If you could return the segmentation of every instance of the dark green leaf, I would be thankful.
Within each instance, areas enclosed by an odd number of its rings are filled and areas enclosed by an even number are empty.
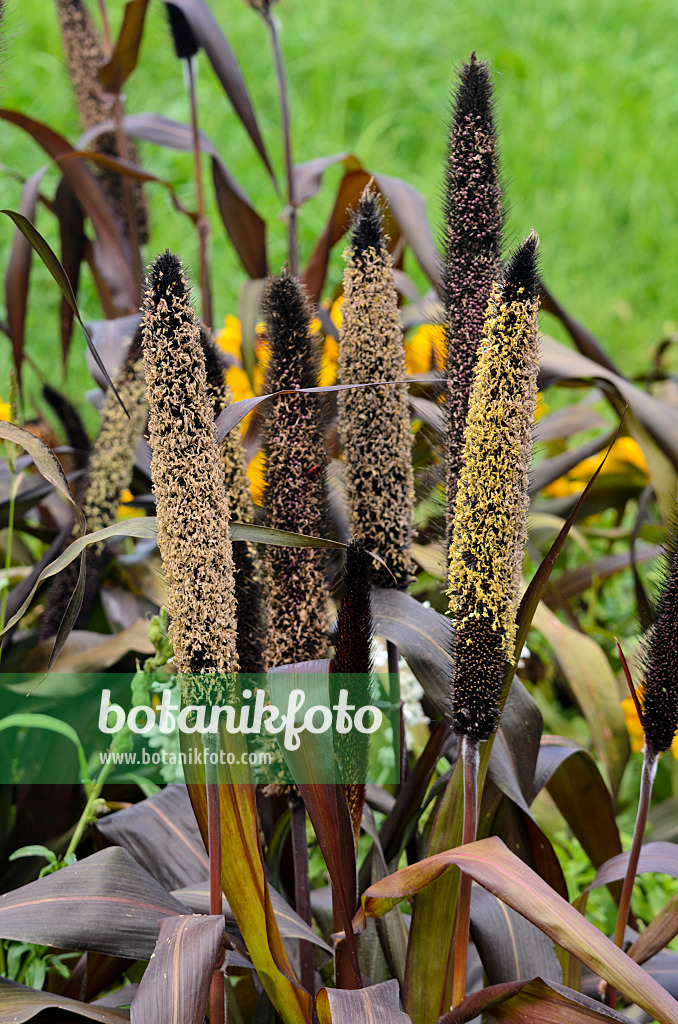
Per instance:
[[[616,679],[605,653],[592,638],[562,623],[542,602],[535,612],[533,625],[547,640],[558,660],[560,667],[589,727],[594,747],[606,768],[613,794],[617,792],[630,750],[628,737]]]

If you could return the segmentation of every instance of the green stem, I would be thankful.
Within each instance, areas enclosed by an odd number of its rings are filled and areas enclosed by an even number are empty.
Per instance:
[[[101,791],[113,766],[113,761],[109,758],[102,768],[96,780],[91,785],[86,805],[77,824],[66,851],[64,855],[64,860],[76,851],[87,825],[94,817],[94,808],[100,796]]]
[[[27,974],[28,968],[36,957],[38,947],[34,946],[30,951],[23,962],[16,978],[17,983],[21,984],[25,984],[25,979]]]
[[[658,754],[648,751],[646,746],[643,753],[643,766],[641,778],[639,801],[631,849],[619,904],[614,940],[617,947],[622,948],[630,908],[633,889],[648,816],[652,789],[658,762]],[[616,1004],[617,990],[609,984],[606,988],[605,1001],[607,1006],[614,1008]]]
[[[456,1006],[465,998],[472,881],[470,876],[461,871],[460,876],[453,974],[452,1007]],[[459,755],[462,759],[463,770],[464,812],[462,845],[475,842],[477,826],[477,802],[479,759],[478,743],[467,736],[461,738]]]

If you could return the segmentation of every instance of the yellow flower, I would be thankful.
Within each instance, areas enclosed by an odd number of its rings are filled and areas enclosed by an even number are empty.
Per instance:
[[[145,511],[140,508],[129,507],[129,503],[134,500],[134,496],[130,490],[126,488],[120,491],[118,498],[119,502],[118,509],[118,520],[126,520],[134,518],[145,517]]]
[[[446,360],[446,347],[443,327],[429,324],[424,324],[412,335],[405,341],[405,353],[406,369],[408,373],[414,375],[436,369],[442,369]]]
[[[11,422],[11,407],[10,403],[0,401],[0,420],[4,421]]]
[[[337,341],[330,334],[325,337],[324,347],[321,359],[321,366],[319,380],[319,386],[330,386],[336,383],[339,353],[339,347]]]
[[[640,752],[644,744],[644,737],[643,730],[636,709],[633,699],[630,696],[622,701],[622,708],[624,715],[625,723],[631,744],[631,748],[633,752]],[[678,760],[678,734],[674,738],[671,749],[674,759]],[[638,687],[637,694],[642,707],[643,692],[642,687]]]
[[[241,324],[238,319],[230,314],[225,317],[225,326],[216,336],[216,342],[225,353],[233,355],[239,359],[241,358],[242,340]]]
[[[614,444],[599,475],[609,475],[624,476],[634,470],[646,477],[649,477],[648,467],[641,449],[632,437],[620,437]],[[552,497],[562,497],[581,491],[592,477],[601,461],[603,455],[599,453],[578,463],[568,474],[544,488],[544,492]]]
[[[226,372],[226,379],[228,386],[232,392],[235,402],[255,396],[248,375],[243,368],[238,366],[230,366]]]
[[[263,499],[264,482],[265,472],[265,456],[263,450],[259,450],[249,463],[247,469],[247,474],[249,481],[252,498],[255,504],[261,506]]]
[[[340,329],[343,322],[342,308],[343,296],[341,296],[333,302],[330,308],[330,318],[337,328]]]

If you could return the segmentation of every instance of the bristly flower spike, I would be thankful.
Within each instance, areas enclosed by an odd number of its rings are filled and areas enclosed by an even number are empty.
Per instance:
[[[444,272],[447,397],[447,541],[451,541],[455,497],[463,462],[464,434],[477,351],[483,335],[485,316],[493,285],[499,279],[501,271],[502,195],[499,181],[496,131],[494,122],[492,89],[489,65],[478,61],[474,52],[460,70],[450,131],[444,199],[445,233],[445,263]]]
[[[98,434],[88,458],[86,480],[81,506],[87,522],[88,533],[108,527],[116,521],[120,492],[128,487],[131,481],[137,447],[145,428],[148,410],[145,398],[145,385],[140,328],[136,333],[114,382],[116,394],[110,387],[105,397]],[[56,634],[78,581],[79,561],[73,561],[58,575],[51,590],[41,626],[40,638],[44,640]],[[105,543],[87,549],[85,589],[81,611],[75,622],[75,629],[86,629],[96,599],[105,562]]]
[[[619,947],[623,945],[633,889],[646,827],[654,780],[660,755],[671,747],[678,727],[678,509],[674,509],[669,528],[654,623],[643,645],[641,662],[644,680],[641,691],[639,715],[643,728],[645,739],[639,798],[635,827],[619,904],[614,940]],[[605,1000],[608,1006],[616,1006],[616,989],[608,985]]]
[[[286,394],[269,401],[263,448],[266,462],[263,501],[265,526],[321,537],[326,533],[326,503],[324,487],[324,471],[327,460],[321,411],[318,396]],[[264,597],[264,660],[265,668],[326,657],[328,648],[327,587],[325,579],[326,553],[321,549],[267,546],[262,557],[262,577]],[[270,356],[265,387],[266,392],[291,391],[318,386],[319,354],[310,334],[310,312],[299,282],[284,268],[280,276],[271,280],[267,289],[264,311]]]
[[[366,548],[359,542],[353,541],[347,547],[344,569],[344,586],[335,639],[335,652],[330,673],[330,695],[332,707],[338,702],[341,688],[348,690],[348,703],[357,708],[370,704],[372,697],[371,673],[373,665],[372,651],[373,625],[370,594],[371,578],[371,558]],[[349,733],[335,735],[336,753],[353,826],[356,849],[359,835],[365,798],[369,751],[369,736],[363,735],[352,729]]]
[[[534,231],[509,260],[501,288],[494,284],[473,378],[462,456],[462,468],[457,487],[449,557],[449,604],[455,627],[451,724],[460,738],[464,799],[463,844],[475,841],[477,828],[479,744],[490,737],[496,726],[507,667],[513,657],[523,549],[525,541],[532,426],[536,407],[538,361],[536,252],[538,239]],[[451,1006],[456,1006],[465,996],[471,892],[471,878],[462,871],[459,888]]]
[[[159,546],[167,582],[170,631],[186,704],[218,704],[223,698],[221,676],[238,671],[233,561],[228,526],[230,516],[216,434],[213,408],[208,394],[204,354],[200,342],[200,333],[179,258],[167,252],[157,258],[150,272],[144,307],[144,351],[152,461],[153,488],[156,498]]]
[[[237,607],[237,650],[240,673],[258,673],[263,672],[261,624],[261,599],[258,557],[256,545],[238,542],[233,545],[233,559],[235,570],[235,595]],[[226,495],[232,517],[236,522],[254,523],[254,506],[247,477],[245,454],[240,429],[231,429],[220,444],[220,454],[225,479]],[[216,419],[235,399],[225,379],[226,362],[222,352],[215,344],[208,329],[200,324],[200,343],[205,359],[208,392]]]
[[[449,560],[449,586],[450,610],[456,631],[452,718],[455,731],[477,742],[488,739],[495,727],[506,666],[512,657],[528,504],[528,478],[531,456],[531,435],[536,404],[538,360],[536,251],[539,237],[533,232],[510,259],[501,289],[495,285],[473,380],[463,452],[463,463],[455,502],[453,531]]]
[[[678,512],[675,512],[669,527],[669,537],[663,566],[659,600],[656,607],[655,621],[644,647],[644,679],[642,705],[645,742],[648,753],[656,757],[671,747],[678,725]]]
[[[170,30],[177,58],[181,60],[190,60],[198,53],[200,46],[190,25],[182,10],[175,4],[167,3],[166,8]]]
[[[411,452],[412,440],[407,389],[401,385],[349,389],[339,393],[338,403],[351,537],[381,556],[386,566],[373,567],[373,583],[378,587],[405,589],[411,580],[414,490]],[[405,380],[404,344],[391,258],[387,248],[377,194],[368,185],[361,197],[346,258],[338,373],[340,383],[363,384],[380,381]]]

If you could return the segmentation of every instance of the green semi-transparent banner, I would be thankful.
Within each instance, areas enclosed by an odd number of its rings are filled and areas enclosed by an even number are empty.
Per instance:
[[[0,784],[68,784],[95,779],[104,768],[108,782],[164,783],[218,779],[222,784],[252,782],[260,785],[397,783],[399,779],[399,707],[397,678],[386,675],[329,675],[326,661],[277,670],[265,675],[197,675],[154,682],[150,689],[140,688],[134,674],[98,673],[33,675],[0,674]]]

